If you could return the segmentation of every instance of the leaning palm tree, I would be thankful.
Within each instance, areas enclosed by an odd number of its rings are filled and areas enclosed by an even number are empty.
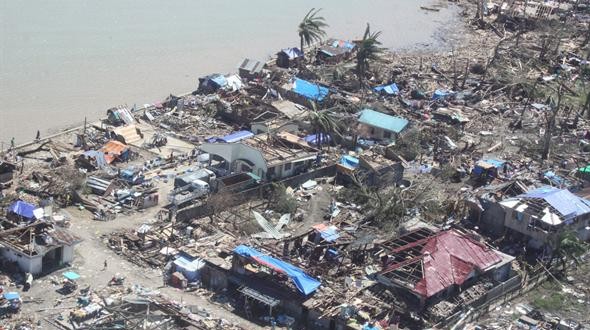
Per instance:
[[[326,35],[324,28],[329,26],[325,21],[324,17],[320,16],[317,16],[321,9],[312,8],[305,16],[299,25],[298,29],[298,33],[300,38],[300,42],[301,50],[304,54],[304,46],[309,46],[315,42],[321,41]]]
[[[312,103],[313,110],[309,112],[308,119],[311,126],[312,130],[316,136],[318,143],[319,148],[322,149],[323,139],[327,136],[341,136],[342,128],[338,119],[331,113],[327,111],[317,111],[315,104],[316,103]]]
[[[370,61],[371,62],[380,60],[381,55],[384,51],[384,48],[380,47],[381,43],[378,39],[381,35],[381,31],[371,33],[370,26],[367,22],[367,26],[363,38],[360,42],[358,46],[357,57],[357,72],[359,80],[362,88],[366,72],[369,68]]]

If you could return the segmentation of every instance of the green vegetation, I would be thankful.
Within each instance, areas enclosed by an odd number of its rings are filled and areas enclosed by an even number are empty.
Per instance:
[[[325,21],[324,17],[320,16],[317,16],[321,9],[312,8],[305,16],[299,25],[298,30],[298,34],[300,38],[300,43],[301,51],[304,52],[304,46],[309,46],[315,42],[320,42],[326,35],[324,28],[328,27],[328,25]]]
[[[298,206],[295,198],[287,193],[285,185],[281,183],[272,183],[272,193],[269,198],[269,206],[275,211],[282,214],[288,213],[293,215],[296,211]]]
[[[360,84],[363,85],[364,80],[366,73],[369,69],[370,62],[379,61],[383,52],[384,52],[384,48],[380,47],[381,43],[378,39],[381,35],[381,31],[373,32],[370,31],[370,26],[367,22],[367,26],[363,38],[360,42],[358,46],[357,59],[357,72]]]

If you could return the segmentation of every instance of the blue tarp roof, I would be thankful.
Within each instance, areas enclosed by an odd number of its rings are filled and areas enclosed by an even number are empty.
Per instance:
[[[291,280],[295,285],[299,291],[306,295],[313,293],[321,284],[318,280],[308,275],[301,269],[286,262],[264,254],[253,248],[241,244],[240,246],[236,247],[233,252],[241,256],[253,259],[257,262],[278,272],[283,273],[290,277]]]
[[[314,145],[318,145],[320,142],[318,138],[318,135],[322,136],[321,137],[321,143],[324,144],[331,142],[331,136],[328,134],[320,133],[322,134],[314,134],[306,136],[304,139],[307,142]]]
[[[329,93],[329,89],[325,87],[315,84],[309,82],[298,78],[295,78],[292,90],[296,93],[301,95],[311,100],[318,101],[322,101]]]
[[[365,109],[360,112],[359,122],[371,126],[394,132],[399,133],[407,126],[409,122],[405,119],[400,117],[388,115],[386,114],[369,109]]]
[[[34,214],[33,211],[38,208],[31,204],[27,203],[23,201],[18,200],[12,204],[9,208],[9,211],[25,218],[34,218]]]
[[[20,297],[19,293],[15,292],[7,292],[3,294],[3,295],[6,300],[13,300],[20,299]]]
[[[396,95],[399,93],[399,89],[397,85],[394,83],[393,83],[389,85],[376,86],[378,87],[373,88],[374,91],[378,93],[385,93],[389,95]]]
[[[357,168],[359,165],[359,159],[348,155],[343,155],[340,160],[340,164],[350,168]]]
[[[482,161],[495,167],[495,168],[499,168],[503,166],[506,162],[507,161],[495,159],[484,159]]]
[[[246,130],[241,130],[243,131],[238,131],[225,136],[219,139],[220,140],[227,143],[237,142],[251,137],[255,135],[251,132]]]
[[[296,47],[292,47],[294,48],[286,48],[281,50],[281,52],[286,54],[289,58],[290,60],[303,56],[303,52],[298,48]]]
[[[356,45],[353,43],[349,41],[339,40],[335,40],[329,45],[336,48],[345,48],[350,50],[354,49]]]
[[[70,271],[66,272],[64,272],[63,275],[66,279],[71,280],[76,280],[80,278],[80,275],[74,272]]]
[[[566,217],[574,217],[589,213],[590,213],[590,201],[579,197],[573,194],[569,191],[565,189],[560,189],[548,186],[546,186],[530,191],[518,197],[529,198],[543,199],[563,216]]]
[[[562,178],[564,177],[559,176],[552,171],[548,171],[544,173],[544,177],[552,183],[558,186],[568,186],[572,184],[568,181],[569,180]]]

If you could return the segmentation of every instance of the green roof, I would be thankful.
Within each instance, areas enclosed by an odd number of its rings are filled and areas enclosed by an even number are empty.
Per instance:
[[[393,116],[379,112],[369,109],[365,109],[360,112],[359,122],[367,125],[383,129],[392,132],[399,133],[404,130],[409,123],[407,119],[401,117]]]

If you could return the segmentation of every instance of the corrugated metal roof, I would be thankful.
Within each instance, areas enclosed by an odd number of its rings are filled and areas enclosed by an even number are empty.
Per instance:
[[[252,74],[260,73],[262,70],[265,64],[262,62],[257,60],[253,60],[248,58],[246,58],[239,67],[239,69],[245,70]]]
[[[525,198],[543,199],[550,205],[560,213],[563,217],[578,216],[585,214],[590,213],[590,201],[579,197],[573,194],[569,191],[565,189],[559,189],[549,186],[546,186],[530,191],[525,194],[516,197]]]
[[[369,109],[366,109],[361,111],[359,119],[359,122],[371,126],[380,128],[385,130],[394,132],[399,133],[405,129],[408,124],[408,120],[400,117],[388,115],[386,114]]]
[[[101,151],[105,153],[105,157],[106,161],[110,164],[113,160],[119,156],[128,149],[128,146],[118,141],[114,140],[109,140],[101,149]]]
[[[461,285],[467,280],[470,274],[475,270],[483,271],[487,270],[492,266],[501,262],[502,258],[493,250],[482,244],[454,230],[450,230],[434,236],[425,244],[421,252],[423,256],[423,278],[415,284],[414,291],[426,297],[430,297],[447,288],[453,285]]]

